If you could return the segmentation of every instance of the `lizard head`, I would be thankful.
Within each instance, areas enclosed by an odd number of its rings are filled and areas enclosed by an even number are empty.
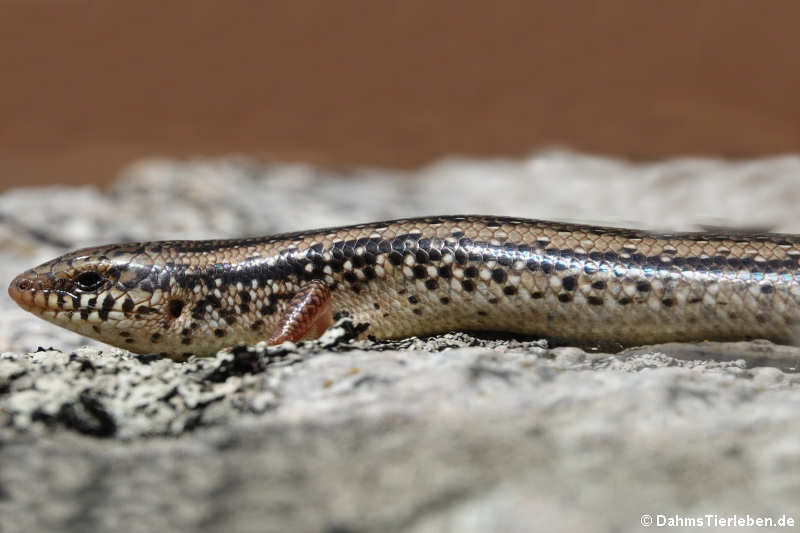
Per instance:
[[[23,309],[59,326],[106,343],[142,353],[163,351],[152,342],[153,333],[145,333],[181,313],[176,304],[170,304],[167,288],[162,286],[165,268],[152,260],[148,255],[146,247],[138,242],[82,249],[56,258],[24,272],[13,279],[8,288],[9,296]]]
[[[268,337],[278,318],[278,306],[283,305],[266,285],[271,276],[263,273],[265,261],[257,256],[232,266],[229,258],[211,256],[207,250],[218,248],[202,242],[162,241],[146,243],[125,243],[78,250],[44,263],[19,275],[11,281],[8,290],[10,297],[22,308],[45,320],[85,336],[138,353],[152,353],[181,360],[192,354],[210,355],[225,347],[245,343],[253,344]]]

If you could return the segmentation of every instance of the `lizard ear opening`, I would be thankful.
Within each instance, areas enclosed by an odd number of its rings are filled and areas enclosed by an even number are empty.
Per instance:
[[[171,299],[168,304],[168,312],[171,318],[175,319],[179,317],[182,311],[185,304],[183,300],[177,299]]]

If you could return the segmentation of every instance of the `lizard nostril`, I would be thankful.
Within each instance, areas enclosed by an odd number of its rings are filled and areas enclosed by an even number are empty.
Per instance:
[[[35,288],[34,283],[26,274],[18,276],[12,280],[8,287],[8,294],[14,301],[21,305],[32,298],[31,291]]]

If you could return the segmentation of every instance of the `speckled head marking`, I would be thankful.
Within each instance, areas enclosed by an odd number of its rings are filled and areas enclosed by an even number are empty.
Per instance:
[[[187,248],[186,243],[177,242],[127,243],[79,250],[45,263],[16,277],[9,286],[9,294],[22,308],[58,325],[95,339],[141,353],[157,353],[179,359],[193,353],[204,356],[232,343],[224,338],[229,336],[241,343],[262,341],[272,322],[276,322],[276,299],[266,295],[263,283],[250,283],[245,287],[231,269],[231,263],[206,262],[200,257],[213,258],[209,252],[174,251]],[[260,308],[259,318],[248,320],[250,308]],[[236,263],[241,270],[245,264],[259,269],[256,261]]]
[[[283,338],[275,330],[298,331],[290,317],[329,316],[345,311],[358,322],[370,324],[364,335],[390,339],[453,330],[501,330],[587,343],[604,342],[626,345],[678,340],[766,338],[792,342],[800,316],[800,237],[794,235],[725,233],[655,234],[632,230],[499,217],[455,216],[398,220],[258,238],[220,241],[170,241],[113,245],[76,251],[25,272],[10,283],[9,294],[25,309],[68,329],[139,353],[158,353],[181,359],[188,354],[208,355],[226,346]]]

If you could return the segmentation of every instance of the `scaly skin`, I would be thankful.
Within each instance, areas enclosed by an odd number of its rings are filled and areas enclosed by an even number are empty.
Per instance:
[[[370,324],[364,335],[385,339],[458,330],[506,331],[585,344],[633,345],[667,341],[769,339],[779,342],[793,342],[800,319],[800,235],[719,233],[655,234],[640,231],[497,217],[473,216],[445,216],[392,221],[250,239],[206,241],[172,241],[118,244],[75,251],[21,274],[10,284],[9,293],[24,309],[67,329],[140,353],[156,353],[182,360],[189,354],[208,355],[228,346],[254,343],[271,337],[292,295],[311,280],[321,280],[329,287],[332,313],[348,312],[356,321]]]

